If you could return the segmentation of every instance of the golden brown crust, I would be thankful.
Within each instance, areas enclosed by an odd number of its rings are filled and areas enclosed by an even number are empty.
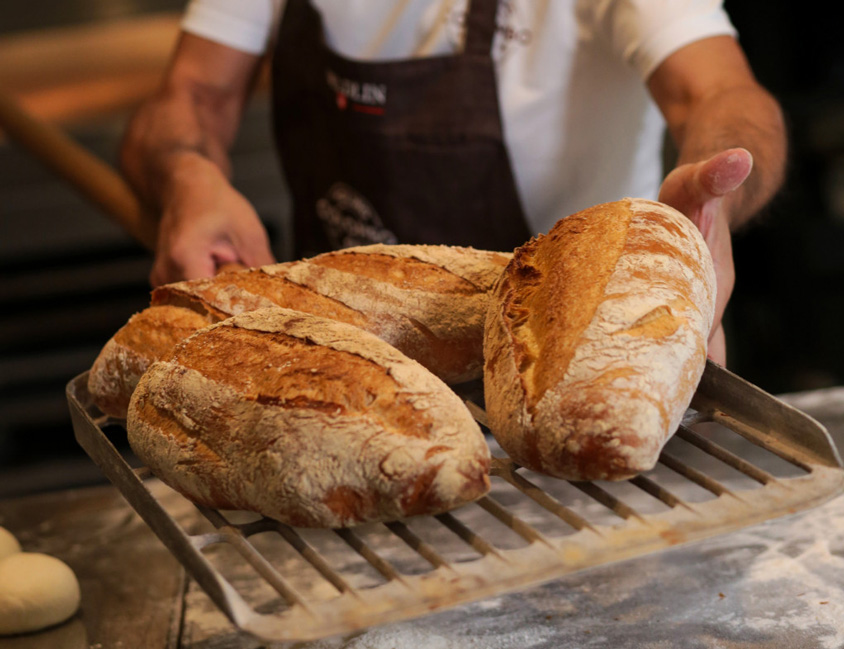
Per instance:
[[[104,413],[117,418],[125,418],[130,396],[142,374],[152,362],[169,354],[175,345],[209,323],[206,318],[192,310],[176,306],[166,305],[150,307],[132,316],[122,328],[106,343],[93,364],[88,379],[88,388],[94,402]]]
[[[262,270],[273,276],[285,279],[346,307],[350,312],[366,318],[364,323],[341,315],[330,315],[320,311],[308,311],[318,315],[327,315],[361,327],[381,338],[421,364],[448,383],[459,383],[481,377],[483,364],[483,325],[489,292],[509,259],[509,254],[446,246],[381,245],[377,244],[326,253],[300,263],[267,267]],[[300,305],[278,302],[279,306],[301,309]]]
[[[155,288],[150,302],[154,308],[177,307],[195,312],[210,324],[241,313],[274,306],[285,307],[359,326],[388,342],[451,384],[481,377],[483,361],[483,325],[489,292],[511,255],[449,246],[395,246],[373,245],[327,253],[314,258],[251,269],[223,272],[215,277],[175,283]],[[119,353],[121,359],[98,363],[90,373],[98,384],[97,403],[115,416],[125,416],[125,408],[140,374],[135,366],[129,367],[127,378],[108,374],[122,371],[127,354],[148,360],[163,359],[169,347],[150,347],[148,338],[127,338],[133,326],[126,326],[127,342],[121,346],[109,345],[100,356]],[[170,346],[176,342],[180,329],[175,328]]]
[[[714,310],[714,271],[706,245],[696,228],[682,214],[656,202],[631,199],[592,207],[562,220],[547,234],[516,250],[492,297],[485,335],[485,390],[492,431],[503,448],[521,465],[567,479],[623,479],[653,466],[664,443],[673,432],[690,400],[705,365],[707,337]]]
[[[281,408],[302,408],[340,415],[364,412],[376,412],[383,421],[398,434],[424,438],[430,437],[433,424],[426,412],[413,407],[405,398],[405,394],[383,366],[355,354],[336,350],[279,332],[269,332],[227,326],[213,328],[201,336],[185,341],[170,358],[172,362],[200,372],[210,380],[228,384],[246,399]],[[284,358],[284,364],[272,364],[272,358]]]
[[[543,242],[534,246],[533,264],[542,280],[534,284],[530,297],[524,305],[528,312],[525,335],[526,340],[533,338],[534,361],[553,358],[554,362],[535,363],[534,387],[529,408],[534,409],[537,399],[556,383],[571,361],[582,333],[592,320],[625,245],[631,212],[616,203],[599,208],[594,207],[566,218],[551,230]],[[558,308],[558,305],[578,305],[578,308]],[[512,335],[518,340],[520,332],[513,330]],[[600,254],[588,254],[600,250]]]
[[[366,316],[347,307],[338,301],[320,294],[306,287],[286,279],[284,271],[294,265],[308,263],[301,261],[275,265],[265,269],[257,268],[221,274],[209,279],[186,281],[159,287],[152,292],[152,304],[181,304],[201,312],[208,311],[220,320],[244,312],[275,305],[327,317],[365,328],[368,323]]]
[[[232,315],[273,305],[331,318],[360,327],[387,341],[449,383],[459,383],[481,377],[483,362],[483,323],[489,291],[510,258],[509,254],[446,246],[373,245],[328,252],[310,259],[224,274],[211,279],[182,282],[160,287],[153,292],[152,304],[176,304],[194,309],[216,320]]]
[[[247,276],[254,272],[261,272],[256,268],[224,273],[211,278],[202,278],[164,285],[152,290],[151,305],[173,304],[192,309],[216,322],[240,313],[273,306],[274,302],[260,294],[248,291],[241,284],[248,283]]]
[[[367,278],[385,282],[404,290],[415,290],[422,287],[431,292],[458,295],[472,295],[479,289],[468,280],[458,276],[442,267],[410,257],[403,257],[404,261],[399,264],[395,263],[398,257],[378,252],[351,251],[347,250],[324,254],[311,259],[314,264]]]
[[[133,451],[165,482],[197,502],[214,507],[252,510],[294,525],[332,527],[445,511],[482,496],[488,489],[489,452],[483,435],[458,397],[428,371],[376,337],[350,325],[286,309],[274,308],[240,315],[202,330],[179,345],[169,361],[156,362],[143,377],[131,401],[127,426]]]

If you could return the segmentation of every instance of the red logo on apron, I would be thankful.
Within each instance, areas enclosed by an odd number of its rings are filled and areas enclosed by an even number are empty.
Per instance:
[[[326,70],[326,82],[329,88],[334,91],[336,107],[340,110],[350,109],[359,112],[375,115],[382,115],[385,111],[387,92],[386,84],[358,80],[341,77],[332,71]]]

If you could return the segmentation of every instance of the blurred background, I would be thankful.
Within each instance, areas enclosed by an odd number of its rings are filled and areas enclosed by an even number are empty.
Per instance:
[[[835,21],[821,20],[795,3],[729,0],[725,2],[758,78],[782,101],[792,138],[788,180],[781,194],[755,225],[734,237],[738,284],[726,316],[731,370],[775,395],[844,385],[844,344],[840,333],[844,306],[844,52]],[[132,314],[148,305],[150,255],[65,182],[0,134],[0,498],[100,482],[100,475],[73,439],[64,392],[66,382],[89,367],[102,345]],[[88,150],[115,167],[117,148],[125,122],[136,103],[154,88],[173,44],[184,0],[32,0],[27,3],[0,3],[0,90],[12,94],[31,114],[57,125]],[[290,210],[271,143],[266,92],[261,91],[252,102],[233,152],[236,186],[251,200],[266,223],[280,260],[287,257],[283,235]]]

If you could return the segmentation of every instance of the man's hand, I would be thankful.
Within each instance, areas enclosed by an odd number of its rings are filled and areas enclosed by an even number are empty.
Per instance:
[[[726,349],[722,318],[734,286],[735,274],[732,253],[728,204],[731,193],[740,187],[750,174],[753,164],[752,156],[747,150],[739,148],[722,152],[704,161],[677,166],[665,179],[660,189],[659,200],[681,211],[699,228],[712,254],[716,277],[716,307],[713,327],[710,334],[708,355],[711,359],[723,365],[726,361]]]
[[[236,263],[251,267],[274,262],[265,230],[251,205],[230,184],[231,163],[227,152],[234,141],[246,101],[259,71],[262,58],[189,33],[181,33],[160,88],[142,104],[129,122],[120,152],[121,168],[126,178],[148,206],[161,215],[155,261],[150,276],[152,285],[186,279],[212,276],[220,266]]]
[[[695,41],[669,55],[653,72],[647,82],[649,91],[662,112],[678,152],[678,166],[664,180],[660,193],[660,200],[680,210],[697,225],[705,238],[714,259],[718,291],[714,326],[710,340],[709,355],[715,362],[725,363],[726,353],[721,318],[733,288],[734,274],[730,233],[748,222],[766,206],[783,182],[787,146],[784,119],[778,102],[756,80],[738,41],[730,36],[714,36]]]
[[[168,191],[159,228],[159,236],[155,259],[149,279],[154,286],[181,280],[213,276],[220,266],[235,263],[250,267],[273,263],[274,259],[265,230],[257,214],[249,202],[231,186],[217,165],[197,155],[185,154],[191,158],[184,162],[172,180],[173,187]]]

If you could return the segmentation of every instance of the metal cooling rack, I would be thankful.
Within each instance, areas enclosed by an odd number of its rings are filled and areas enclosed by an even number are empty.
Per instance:
[[[235,627],[268,642],[305,641],[357,632],[365,628],[424,615],[435,611],[548,581],[571,572],[656,551],[735,530],[821,504],[844,491],[844,470],[838,453],[825,429],[816,421],[715,364],[709,363],[684,422],[663,452],[656,469],[625,482],[569,482],[538,475],[514,465],[493,442],[492,491],[485,498],[450,513],[340,530],[301,530],[252,514],[198,508],[204,522],[200,529],[188,529],[171,515],[149,487],[152,477],[146,469],[133,470],[103,431],[113,424],[94,407],[87,392],[87,373],[68,383],[67,394],[77,440]],[[485,412],[469,403],[478,422],[485,424]]]

